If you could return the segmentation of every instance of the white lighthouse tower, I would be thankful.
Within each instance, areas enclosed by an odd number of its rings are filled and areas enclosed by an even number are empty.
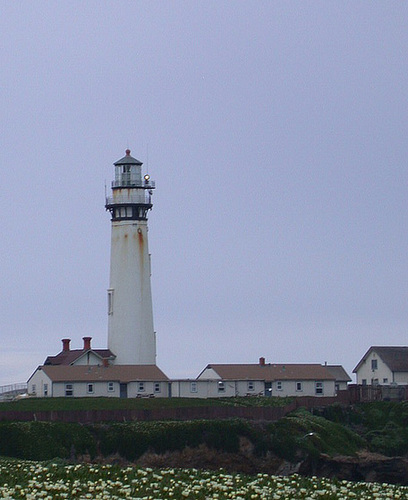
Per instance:
[[[156,342],[154,330],[150,276],[150,255],[148,250],[147,223],[147,213],[152,208],[151,197],[155,185],[148,175],[142,176],[142,163],[130,155],[128,148],[124,157],[115,163],[115,179],[112,183],[112,196],[106,198],[105,208],[111,212],[111,244],[110,283],[108,291],[108,347],[116,356],[115,364],[124,365],[152,365],[156,363]]]

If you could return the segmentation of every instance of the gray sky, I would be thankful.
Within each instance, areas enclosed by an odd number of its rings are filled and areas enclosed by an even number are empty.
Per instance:
[[[92,336],[94,347],[107,347],[106,291],[109,279],[110,219],[104,208],[104,185],[113,179],[113,162],[122,157],[127,146],[149,171],[157,186],[149,224],[154,316],[158,339],[158,365],[171,377],[194,377],[210,362],[256,362],[261,355],[269,362],[325,362],[343,365],[350,372],[370,345],[407,345],[408,307],[407,172],[408,4],[404,2],[329,1],[115,1],[29,2],[0,0],[0,76],[2,196],[0,355],[0,384],[25,381],[46,356],[60,352],[60,339],[71,337],[73,349],[82,346],[82,336]]]

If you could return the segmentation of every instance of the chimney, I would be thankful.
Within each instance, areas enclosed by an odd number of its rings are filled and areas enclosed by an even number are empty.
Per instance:
[[[103,366],[107,368],[108,366],[109,368],[109,360],[106,358],[104,358],[103,361]]]
[[[265,359],[264,357],[260,357],[259,360],[259,365],[261,366],[265,366]]]
[[[62,352],[69,352],[70,350],[70,343],[71,339],[62,339]]]
[[[83,349],[84,351],[92,349],[91,348],[91,341],[92,337],[83,337],[84,344]]]

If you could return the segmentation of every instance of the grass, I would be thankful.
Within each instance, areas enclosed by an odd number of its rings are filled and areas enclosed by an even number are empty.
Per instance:
[[[234,398],[218,398],[214,399],[186,398],[134,398],[130,399],[110,398],[30,398],[9,402],[0,402],[0,412],[5,411],[55,411],[60,410],[64,411],[81,410],[109,410],[134,409],[177,408],[218,406],[234,406],[238,407],[259,406],[285,406],[291,402],[291,398],[239,397]]]

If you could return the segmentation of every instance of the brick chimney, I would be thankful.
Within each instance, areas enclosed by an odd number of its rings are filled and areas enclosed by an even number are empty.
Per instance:
[[[108,366],[109,368],[109,360],[106,358],[104,358],[103,361],[103,366],[107,368]]]
[[[91,349],[91,341],[92,337],[83,337],[84,344],[83,346],[83,350],[86,351]]]
[[[70,343],[71,339],[62,339],[62,351],[65,352],[69,352],[70,350]]]
[[[265,359],[264,357],[260,357],[259,360],[259,365],[261,366],[265,366]]]

